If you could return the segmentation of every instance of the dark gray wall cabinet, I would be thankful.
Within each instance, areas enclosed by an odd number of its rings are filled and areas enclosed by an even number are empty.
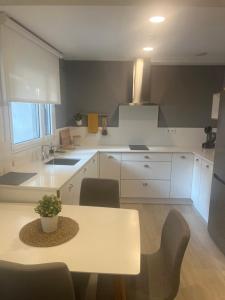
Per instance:
[[[109,126],[118,126],[118,105],[121,104],[128,103],[132,96],[132,76],[133,67],[132,62],[104,61],[65,61],[61,64],[62,100],[62,104],[58,106],[56,112],[57,128],[74,124],[73,123],[72,118],[77,111],[86,114],[89,112],[97,112],[101,114],[107,114],[109,117]],[[64,112],[62,118],[60,115],[60,107],[62,107]]]
[[[159,127],[190,127],[195,128],[204,127],[208,125],[216,126],[216,121],[211,121],[212,96],[213,94],[221,91],[223,87],[224,75],[225,66],[152,66],[151,73],[151,101],[160,105],[159,116]]]

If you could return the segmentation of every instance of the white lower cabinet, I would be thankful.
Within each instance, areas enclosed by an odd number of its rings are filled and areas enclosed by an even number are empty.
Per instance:
[[[122,153],[121,172],[121,198],[169,198],[170,190],[171,163],[172,154],[168,153]]]
[[[213,164],[204,159],[199,156],[195,156],[191,153],[152,153],[148,152],[138,153],[122,152],[124,153],[112,152],[101,152],[92,157],[73,177],[58,190],[54,189],[50,190],[46,189],[25,189],[14,187],[10,188],[2,186],[0,188],[0,200],[14,202],[37,202],[45,194],[59,194],[63,204],[79,205],[80,189],[83,178],[88,177],[112,178],[118,180],[120,184],[120,192],[121,198],[156,198],[165,198],[170,199],[170,203],[173,203],[173,199],[178,198],[181,204],[186,199],[192,199],[195,207],[207,222],[208,216],[213,168]]]
[[[120,167],[121,161],[121,153],[118,153],[108,152],[106,153],[100,153],[100,160],[99,165],[100,163],[99,174],[100,178],[115,179],[120,180],[120,171],[121,165]]]
[[[98,170],[98,154],[96,154],[88,163],[86,166],[86,170],[87,174],[85,174],[84,170],[83,172],[85,176],[86,177],[95,178],[99,177]]]
[[[126,153],[122,153],[122,155],[121,159],[124,161],[151,161],[164,162],[166,161],[171,162],[172,154],[170,153],[151,153],[147,152],[143,153],[128,153],[124,152]]]
[[[194,157],[193,154],[189,153],[174,153],[172,159],[172,163],[171,182],[171,186],[170,197],[173,198],[191,198],[192,186],[193,164]]]
[[[166,180],[170,180],[171,168],[171,162],[149,162],[129,161],[124,161],[122,162],[121,171],[121,179],[147,179]]]
[[[201,159],[197,157],[195,157],[194,171],[193,174],[192,194],[192,198],[194,206],[204,219],[208,223],[208,219],[210,200],[211,188],[213,172],[213,164],[203,159]]]
[[[169,198],[170,188],[170,181],[158,180],[121,180],[121,197],[125,197],[132,198],[132,197],[137,198]]]
[[[70,179],[70,181],[65,184],[60,190],[60,196],[63,204],[73,204],[78,205],[79,203],[80,193],[81,183],[84,177],[93,178],[97,178],[98,176],[98,158],[97,153],[79,172]]]
[[[63,204],[73,204],[78,205],[79,203],[79,194],[82,177],[80,171],[79,173],[73,176],[60,190],[60,197]]]
[[[191,198],[195,207],[198,205],[200,189],[201,170],[201,158],[197,156],[195,156],[194,161],[193,173],[192,190]]]

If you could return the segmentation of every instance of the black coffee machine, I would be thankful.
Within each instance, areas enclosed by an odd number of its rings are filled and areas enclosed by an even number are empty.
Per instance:
[[[206,143],[205,141],[202,145],[202,148],[208,148],[206,149],[215,148],[216,134],[216,133],[212,131],[212,127],[210,126],[206,127],[205,127],[204,131],[206,134]]]

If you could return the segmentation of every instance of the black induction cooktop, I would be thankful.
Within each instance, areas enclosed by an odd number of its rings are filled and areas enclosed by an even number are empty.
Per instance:
[[[149,150],[149,148],[145,145],[129,145],[130,150]]]

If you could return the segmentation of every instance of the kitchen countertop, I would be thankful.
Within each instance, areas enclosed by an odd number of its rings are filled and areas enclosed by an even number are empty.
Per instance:
[[[80,160],[78,163],[72,166],[58,165],[47,165],[44,163],[52,158],[50,158],[43,162],[43,161],[30,162],[23,166],[18,167],[14,167],[11,171],[18,172],[35,172],[38,174],[33,177],[18,186],[6,186],[12,188],[49,189],[55,190],[60,188],[71,179],[71,177],[77,173],[97,152],[124,152],[141,153],[145,152],[178,153],[192,153],[206,159],[209,163],[213,163],[214,157],[214,149],[199,149],[189,148],[171,147],[167,146],[163,147],[154,147],[148,146],[150,151],[142,150],[130,150],[128,146],[99,146],[97,147],[78,147],[74,150],[69,150],[64,153],[57,153],[55,157],[75,158]],[[0,187],[6,187],[5,185],[0,185]]]
[[[156,152],[179,153],[192,153],[196,155],[200,156],[205,159],[212,163],[213,163],[215,150],[213,149],[192,148],[179,147],[167,146],[152,146],[154,147],[148,146],[149,150],[148,151],[144,150],[131,150],[130,151],[129,146],[98,146],[98,147],[94,149],[92,148],[93,150],[101,152],[106,152],[110,151],[115,152],[135,152],[139,153],[144,152]],[[79,150],[84,149],[82,150],[86,150],[89,148],[84,148],[78,147]]]

